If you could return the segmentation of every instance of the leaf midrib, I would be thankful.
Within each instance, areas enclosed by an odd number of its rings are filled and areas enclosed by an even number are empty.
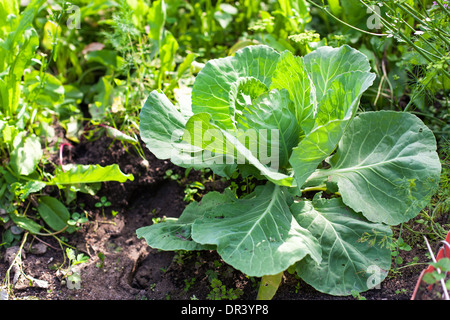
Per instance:
[[[273,190],[270,202],[268,206],[260,216],[255,222],[251,228],[242,239],[236,246],[234,250],[228,256],[232,256],[238,249],[242,244],[251,234],[257,225],[259,225],[261,220],[269,213],[270,213],[271,209],[276,201],[276,194],[279,190],[280,187],[278,185],[274,185],[274,190]]]

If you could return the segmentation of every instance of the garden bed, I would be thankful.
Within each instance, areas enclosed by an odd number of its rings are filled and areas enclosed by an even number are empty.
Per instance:
[[[420,274],[431,262],[427,239],[435,249],[449,230],[449,162],[450,52],[448,0],[416,3],[385,2],[382,8],[362,0],[328,1],[328,6],[316,0],[286,1],[125,1],[81,3],[35,0],[13,1],[3,8],[0,24],[0,154],[0,299],[79,300],[249,300],[275,293],[274,300],[410,300],[420,281]],[[258,150],[250,148],[259,139],[268,143],[270,159],[259,142]],[[421,286],[421,299],[442,299],[439,294],[424,292]],[[185,170],[194,163],[202,171]],[[197,151],[185,153],[187,144]],[[223,167],[214,159],[228,160]],[[238,139],[248,136],[249,145]],[[275,142],[280,132],[283,144]]]

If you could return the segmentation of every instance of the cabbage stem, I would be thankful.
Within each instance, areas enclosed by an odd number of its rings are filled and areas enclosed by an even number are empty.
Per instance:
[[[258,291],[257,300],[271,300],[277,291],[282,279],[283,273],[282,271],[281,273],[273,275],[266,275],[262,277],[259,289]]]

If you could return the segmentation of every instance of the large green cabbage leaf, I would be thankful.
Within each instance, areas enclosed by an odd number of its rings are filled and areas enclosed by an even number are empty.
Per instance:
[[[440,160],[436,152],[436,143],[435,138],[431,130],[425,126],[421,120],[412,114],[388,111],[362,113],[352,121],[339,143],[337,151],[330,159],[331,168],[318,170],[313,176],[317,177],[321,176],[338,183],[339,191],[345,204],[362,214],[371,221],[395,225],[405,222],[418,215],[420,211],[427,205],[438,184],[441,168]]]
[[[195,221],[192,228],[192,236],[194,241],[204,244],[212,244],[217,245],[217,251],[226,262],[250,276],[260,276],[280,273],[307,255],[318,264],[321,260],[321,250],[317,239],[306,229],[302,227],[296,222],[289,209],[289,197],[283,187],[269,183],[264,186],[259,186],[251,196],[218,206]]]
[[[316,195],[313,201],[301,201],[292,205],[291,210],[300,225],[311,232],[319,240],[322,251],[322,260],[319,265],[307,257],[296,264],[297,271],[301,278],[320,291],[335,295],[350,295],[352,290],[360,292],[376,287],[386,277],[391,264],[391,252],[390,248],[392,232],[386,225],[372,223],[364,218],[359,214],[348,208],[339,198],[331,199],[322,199]]]

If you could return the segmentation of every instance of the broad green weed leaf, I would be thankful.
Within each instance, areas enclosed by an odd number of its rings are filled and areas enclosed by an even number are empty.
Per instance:
[[[16,225],[21,228],[28,231],[33,234],[38,234],[41,230],[42,226],[33,220],[24,216],[16,215],[18,214],[11,213],[10,216],[15,225]]]
[[[0,30],[3,30],[9,28],[10,24],[7,19],[10,14],[12,15],[19,16],[20,12],[19,5],[19,3],[15,1],[5,0],[0,0]]]
[[[343,8],[341,6],[339,2],[341,1],[337,0],[329,0],[327,1],[328,3],[331,11],[335,16],[339,17],[342,12]]]
[[[215,12],[214,13],[214,17],[219,24],[223,29],[226,29],[229,24],[233,21],[233,16],[225,12],[217,11]]]
[[[45,222],[55,231],[59,231],[67,226],[67,222],[70,218],[70,214],[67,208],[57,199],[53,197],[49,196],[41,196],[38,201],[38,206],[37,208],[40,215]]]
[[[3,109],[6,114],[10,116],[14,116],[19,105],[21,79],[23,77],[25,68],[30,64],[31,58],[35,55],[39,42],[39,38],[36,32],[32,27],[34,17],[43,1],[34,1],[27,6],[23,12],[19,15],[18,10],[18,6],[14,5],[8,1],[4,1],[0,2],[0,15],[5,14],[6,21],[0,22],[3,26],[0,27],[0,109]]]
[[[115,128],[110,126],[102,125],[103,128],[105,128],[106,133],[110,138],[129,143],[133,144],[137,144],[138,142],[139,141],[135,138]]]
[[[237,14],[238,13],[238,9],[231,5],[226,3],[221,3],[219,6],[221,10],[218,10],[214,12],[214,17],[223,29],[227,30],[226,29],[231,22],[232,24],[233,18],[233,16]]]
[[[93,120],[102,120],[106,117],[107,113],[113,102],[114,96],[113,84],[112,83],[113,80],[111,76],[104,76],[97,82],[96,89],[97,93],[94,98],[94,102],[89,104],[89,111],[91,115]]]
[[[14,171],[19,174],[25,176],[29,175],[34,172],[36,168],[42,157],[43,153],[39,138],[34,135],[26,137],[26,132],[22,131],[15,136],[13,144],[13,150],[10,155],[10,164]]]
[[[32,26],[32,22],[45,0],[34,0],[29,3],[26,7],[24,11],[16,19],[20,17],[20,19],[17,24],[13,28],[7,37],[2,45],[6,50],[11,50],[11,52],[15,52],[14,48],[20,40],[25,30]]]
[[[54,45],[53,41],[54,42],[55,38],[58,39],[61,35],[61,28],[56,22],[52,21],[47,21],[44,26],[43,30],[43,34],[42,43],[43,47],[48,50],[52,50]]]
[[[195,220],[192,227],[192,237],[194,241],[204,244],[217,245],[217,251],[228,264],[250,276],[259,276],[276,274],[285,270],[292,264],[308,255],[319,264],[321,257],[321,251],[317,241],[310,232],[299,225],[290,213],[288,205],[288,196],[282,188],[276,185],[269,183],[264,186],[257,187],[253,194],[245,198],[236,200],[232,203],[218,205],[212,210],[204,214],[203,218]]]
[[[157,0],[152,3],[152,7],[149,9],[148,18],[148,22],[150,29],[149,35],[151,39],[160,45],[163,37],[164,27],[165,22],[166,18],[166,6],[164,0]]]
[[[30,29],[25,30],[23,34],[23,38],[18,54],[14,56],[14,61],[12,64],[13,69],[13,73],[17,78],[19,82],[24,74],[24,70],[28,67],[32,59],[36,53],[36,49],[39,45],[39,37],[37,33],[33,28],[28,28]]]
[[[357,116],[348,127],[340,142],[336,154],[332,156],[330,160],[331,168],[327,170],[320,170],[315,175],[325,176],[337,183],[344,202],[354,210],[362,213],[369,220],[394,225],[405,222],[414,217],[425,207],[434,191],[439,180],[441,166],[436,150],[436,142],[433,134],[420,119],[411,114],[391,111],[381,111],[363,113]]]
[[[159,53],[160,61],[160,66],[158,74],[157,82],[159,85],[159,89],[161,83],[165,82],[165,74],[174,70],[175,66],[175,56],[178,49],[179,45],[175,38],[169,31],[165,31],[164,39],[162,41]]]
[[[354,212],[343,204],[341,199],[320,199],[317,195],[312,202],[307,200],[294,203],[290,208],[300,226],[308,230],[319,240],[322,251],[322,262],[318,265],[308,257],[297,263],[296,268],[297,272],[302,279],[319,291],[334,295],[349,295],[353,289],[361,292],[372,288],[380,283],[387,275],[391,262],[390,239],[392,232],[388,226],[372,223],[366,220],[359,214]]]
[[[166,71],[173,71],[174,67],[175,67],[175,56],[177,51],[179,47],[179,45],[174,36],[169,32],[165,32],[165,34],[160,51],[160,56],[161,66],[160,68]]]
[[[134,178],[132,174],[125,174],[122,172],[117,164],[107,166],[103,167],[99,165],[76,165],[65,171],[58,171],[48,184],[61,185],[74,185],[90,183],[94,183],[108,181],[115,181],[123,183],[128,180],[134,181]]]
[[[66,248],[66,253],[67,257],[69,260],[71,262],[75,260],[76,260],[75,250],[74,252],[74,250],[70,248]]]
[[[54,76],[48,73],[44,73],[41,79],[41,73],[35,69],[34,71],[25,74],[24,79],[24,91],[30,101],[42,106],[52,107],[56,105],[64,102],[64,87],[60,81]]]
[[[368,27],[368,21],[366,17],[367,13],[367,7],[362,3],[358,0],[348,0],[344,1],[340,1],[342,10],[342,19],[350,25],[358,28],[363,29]],[[343,34],[357,34],[351,37],[358,37],[360,33],[354,29],[346,27],[344,27],[343,31],[342,29]],[[414,1],[409,0],[405,1],[410,5],[414,6]],[[381,10],[384,11],[384,9],[380,5]],[[384,15],[385,12],[381,12],[381,15]]]
[[[123,63],[123,58],[118,55],[116,51],[112,50],[102,49],[103,50],[90,51],[86,54],[86,58],[85,56],[87,62],[97,62],[105,66],[114,70],[116,70],[120,69]]]
[[[35,193],[41,191],[46,185],[47,184],[41,181],[31,180],[25,183],[21,182],[17,182],[16,184],[18,188],[17,189],[19,190],[15,190],[16,195],[19,195],[19,198],[24,201],[28,198],[31,193]]]

